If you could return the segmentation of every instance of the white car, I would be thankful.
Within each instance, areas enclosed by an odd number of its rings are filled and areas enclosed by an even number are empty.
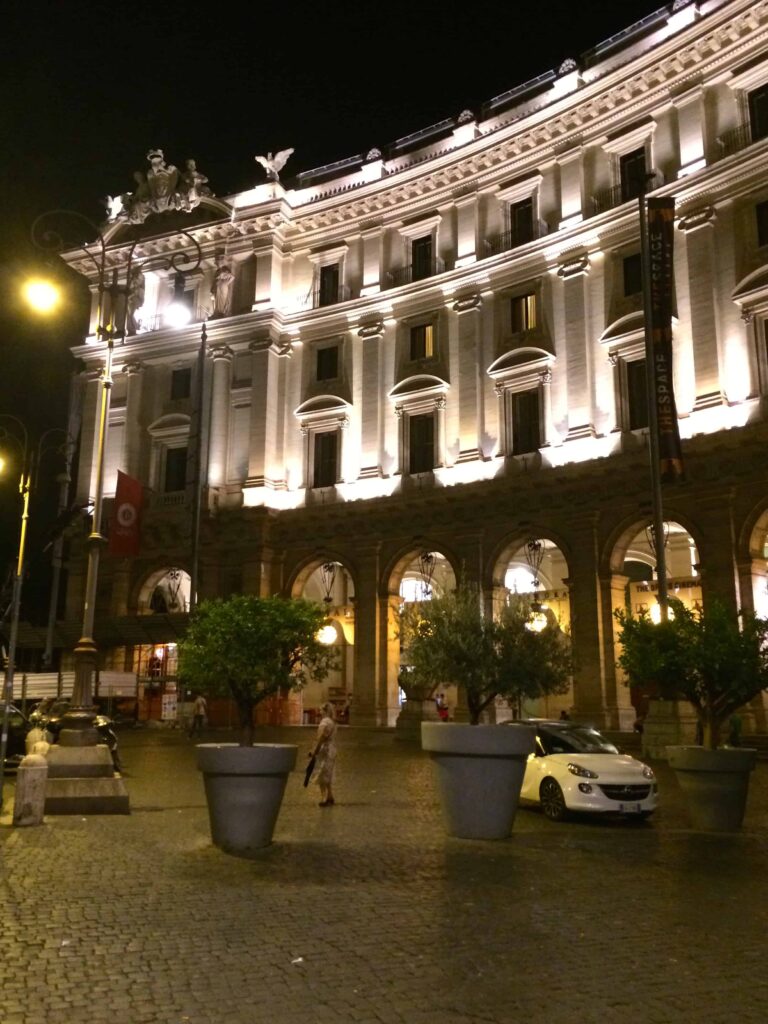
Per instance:
[[[541,806],[543,813],[552,821],[562,820],[570,812],[609,813],[646,818],[656,809],[658,789],[655,774],[649,766],[626,754],[622,754],[593,727],[568,721],[528,720],[536,729],[536,750],[528,757],[521,794],[522,802]]]

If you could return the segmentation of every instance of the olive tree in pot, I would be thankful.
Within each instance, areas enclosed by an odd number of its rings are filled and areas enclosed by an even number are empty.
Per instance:
[[[701,744],[667,747],[670,762],[686,796],[691,820],[696,828],[720,831],[738,830],[743,820],[750,774],[756,759],[755,749],[720,746],[724,724],[744,705],[768,688],[768,621],[746,611],[737,616],[719,602],[711,601],[705,610],[692,610],[676,599],[670,601],[670,619],[655,625],[647,615],[633,616],[627,612],[617,612],[623,650],[618,663],[626,672],[629,684],[655,680],[663,692],[679,694],[692,704],[698,719]]]
[[[254,744],[254,708],[265,698],[302,687],[308,677],[323,679],[333,665],[330,649],[315,638],[325,618],[324,610],[311,602],[274,597],[264,598],[245,595],[203,602],[193,614],[185,637],[179,646],[179,673],[186,686],[209,693],[232,696],[237,706],[242,730],[242,743],[209,743],[197,745],[198,769],[203,772],[213,843],[227,852],[244,855],[270,844],[290,770],[296,765],[297,746],[288,744]]]
[[[411,643],[418,634],[423,620],[423,607],[425,602],[405,602],[399,610],[399,638],[401,647],[401,665],[398,675],[398,685],[405,695],[406,699],[396,721],[396,738],[415,741],[420,739],[421,721],[439,721],[439,717],[433,697],[438,681],[430,674],[425,674],[421,667],[414,665],[410,653]]]
[[[411,642],[410,657],[418,673],[437,682],[453,683],[464,689],[471,724],[422,722],[422,748],[431,755],[436,768],[447,829],[450,835],[466,838],[503,839],[510,835],[519,800],[526,760],[534,748],[534,730],[525,724],[479,725],[482,713],[499,695],[514,704],[524,699],[566,691],[572,667],[569,641],[556,626],[548,626],[538,632],[531,629],[531,608],[529,600],[516,594],[502,608],[496,619],[483,614],[479,591],[463,583],[454,591],[422,605],[422,624]]]

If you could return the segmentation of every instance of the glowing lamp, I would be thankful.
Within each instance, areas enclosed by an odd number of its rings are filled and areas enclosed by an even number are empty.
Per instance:
[[[46,314],[51,312],[58,306],[60,299],[60,293],[58,288],[50,282],[42,279],[34,279],[29,281],[24,285],[23,292],[24,297],[29,306],[37,313]]]
[[[164,315],[164,321],[170,328],[179,329],[187,325],[190,321],[192,317],[191,309],[188,304],[182,301],[173,301],[166,309]]]
[[[320,628],[316,634],[316,638],[318,642],[329,646],[335,643],[337,638],[336,628],[331,623],[327,623]]]

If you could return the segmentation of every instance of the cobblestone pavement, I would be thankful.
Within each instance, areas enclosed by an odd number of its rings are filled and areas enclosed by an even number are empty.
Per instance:
[[[765,963],[768,916],[768,764],[760,763],[753,778],[744,832],[734,835],[706,835],[689,831],[679,793],[667,768],[660,765],[661,809],[650,825],[585,821],[551,824],[535,811],[519,811],[512,839],[502,842],[470,842],[444,837],[428,759],[386,733],[343,732],[335,808],[319,809],[316,792],[301,785],[308,730],[264,730],[259,738],[300,743],[299,766],[289,782],[273,845],[253,861],[226,856],[211,846],[201,778],[195,770],[193,745],[177,732],[141,731],[121,737],[133,814],[125,817],[51,817],[39,828],[11,829],[7,815],[0,826],[0,1021],[4,1024],[453,1024],[582,1024],[763,1023],[768,1003]]]

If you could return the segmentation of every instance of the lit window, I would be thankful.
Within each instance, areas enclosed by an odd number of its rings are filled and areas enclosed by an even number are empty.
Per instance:
[[[511,304],[511,328],[513,333],[519,333],[532,330],[537,327],[537,304],[535,292],[513,297]]]
[[[432,358],[434,354],[434,329],[432,324],[413,326],[410,331],[410,358],[412,361],[421,359]]]

